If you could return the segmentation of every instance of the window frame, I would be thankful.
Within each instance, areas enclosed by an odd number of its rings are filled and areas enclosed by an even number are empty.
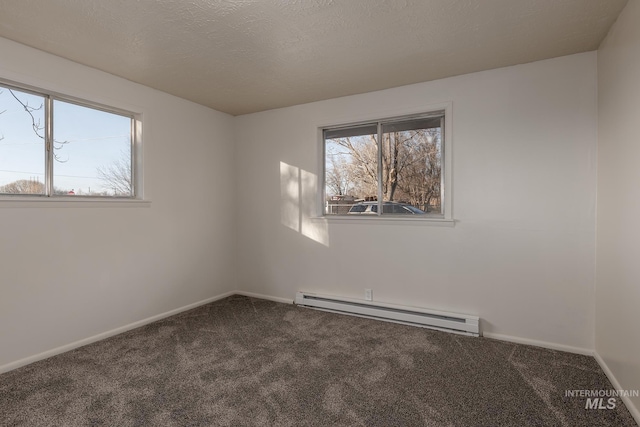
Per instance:
[[[143,194],[141,173],[142,114],[78,97],[68,95],[5,79],[0,78],[0,87],[19,91],[43,98],[44,110],[44,122],[43,126],[44,142],[45,171],[44,194],[18,194],[0,193],[0,204],[13,201],[30,202],[43,202],[49,204],[53,202],[67,202],[71,201],[84,203],[95,202],[99,205],[103,206],[108,203],[119,205],[141,202]],[[53,105],[55,101],[66,103],[124,117],[130,119],[130,160],[132,192],[127,196],[107,196],[54,194],[54,146],[53,142],[54,112]],[[26,206],[33,205],[28,202]]]
[[[366,223],[419,223],[437,225],[453,226],[455,222],[453,218],[452,187],[452,102],[445,102],[438,104],[432,104],[422,108],[393,112],[389,114],[358,118],[354,120],[336,121],[317,126],[319,163],[318,192],[318,207],[316,220],[351,223],[357,222]],[[381,141],[381,131],[384,124],[439,115],[443,116],[442,137],[442,167],[440,191],[441,195],[441,213],[438,217],[427,215],[422,216],[412,215],[400,216],[380,213],[373,215],[327,215],[325,209],[327,200],[326,189],[326,149],[325,130],[335,130],[375,124],[378,126],[378,140]],[[378,170],[382,167],[381,162],[382,150],[379,146],[378,153]],[[378,192],[378,201],[381,202],[380,193],[383,187],[379,185]]]

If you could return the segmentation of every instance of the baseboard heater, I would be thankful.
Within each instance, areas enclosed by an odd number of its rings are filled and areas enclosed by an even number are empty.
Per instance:
[[[476,336],[480,336],[479,317],[397,305],[316,294],[304,292],[297,292],[295,300],[296,305],[327,311],[392,322],[462,334]]]

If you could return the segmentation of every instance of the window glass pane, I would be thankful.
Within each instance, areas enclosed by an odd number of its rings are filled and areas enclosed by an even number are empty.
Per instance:
[[[54,194],[94,196],[129,197],[133,195],[131,157],[131,118],[124,116],[66,102],[54,100],[53,128],[54,150],[53,173]]]
[[[400,214],[421,214],[428,213],[441,214],[442,145],[442,117],[411,120],[384,124],[382,128],[382,191],[385,202],[394,202],[400,208],[389,212]],[[383,213],[388,213],[387,209],[383,209]],[[403,209],[410,206],[414,209]]]
[[[366,125],[364,126],[355,126],[349,129],[325,130],[325,189],[326,199],[325,214],[330,215],[364,214],[367,208],[361,202],[377,199],[378,190],[377,155],[378,150],[377,137],[377,125]]]
[[[44,134],[45,116],[44,97],[0,86],[0,193],[11,194],[45,194],[45,155]]]

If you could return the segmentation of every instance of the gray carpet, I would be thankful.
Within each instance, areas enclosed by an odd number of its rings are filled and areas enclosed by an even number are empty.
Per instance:
[[[615,410],[585,410],[585,399],[564,397],[565,389],[609,389],[613,388],[593,358],[482,338],[475,338],[324,312],[239,296],[233,296],[88,346],[0,375],[0,426],[410,426],[636,426],[619,398]]]

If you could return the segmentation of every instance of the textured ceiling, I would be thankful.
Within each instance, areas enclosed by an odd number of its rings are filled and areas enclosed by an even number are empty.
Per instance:
[[[19,42],[234,115],[376,90],[597,49],[597,47],[628,0],[189,0],[0,0],[0,36]]]

